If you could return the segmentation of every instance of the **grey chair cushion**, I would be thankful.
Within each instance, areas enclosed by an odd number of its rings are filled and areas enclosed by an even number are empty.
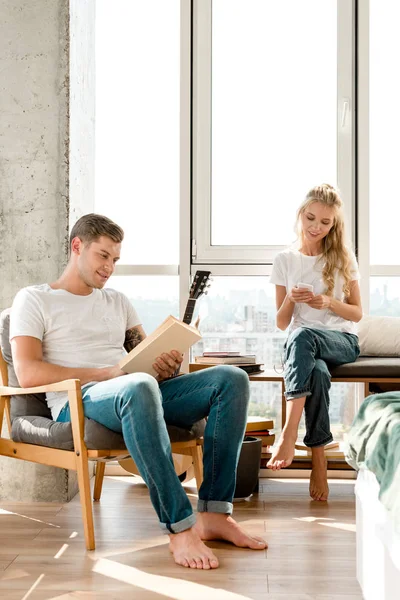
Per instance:
[[[12,427],[11,436],[14,441],[67,450],[74,450],[71,423],[60,423],[53,421],[44,394],[31,394],[29,395],[16,395],[11,397],[11,415]],[[122,435],[107,428],[95,421],[85,417],[84,439],[88,449],[124,449],[125,445]],[[20,387],[13,367],[9,334],[10,309],[5,309],[0,316],[0,343],[2,354],[7,364],[8,371],[9,385],[13,387]],[[187,441],[201,437],[205,428],[205,420],[194,424],[191,430],[182,429],[174,426],[168,426],[168,431],[171,441]]]
[[[332,377],[369,377],[371,378],[400,377],[400,357],[375,357],[364,356],[359,358],[353,363],[349,363],[330,369]]]

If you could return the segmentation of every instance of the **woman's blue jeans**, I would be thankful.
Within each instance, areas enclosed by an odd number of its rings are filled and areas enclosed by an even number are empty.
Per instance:
[[[82,388],[84,415],[123,435],[127,448],[149,489],[151,500],[163,528],[172,533],[178,533],[193,526],[196,520],[190,503],[174,469],[169,438],[166,424],[188,429],[196,422],[207,417],[203,446],[204,479],[199,491],[198,510],[202,512],[232,513],[233,507],[232,502],[236,481],[236,470],[246,426],[249,397],[249,384],[247,374],[239,368],[224,365],[173,378],[159,384],[152,376],[141,373],[127,375],[99,383],[88,384]],[[71,420],[68,402],[60,413],[57,421],[64,422]]]
[[[306,434],[304,438],[305,445],[309,447],[316,447],[324,445],[334,440],[330,430],[329,407],[329,392],[331,384],[331,377],[328,365],[333,366],[354,362],[360,353],[357,335],[337,331],[323,330],[301,327],[293,331],[289,336],[285,346],[285,369],[284,373],[285,385],[285,395],[287,400],[293,400],[306,396],[305,409],[305,416]]]

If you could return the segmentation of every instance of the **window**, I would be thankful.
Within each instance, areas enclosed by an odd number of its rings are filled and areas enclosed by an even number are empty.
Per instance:
[[[400,80],[397,69],[397,58],[400,53],[400,40],[398,34],[400,19],[400,3],[396,0],[370,0],[369,39],[370,46],[369,57],[369,106],[370,110],[369,127],[370,171],[370,261],[372,265],[400,265],[400,254],[398,246],[398,226],[400,219],[400,204],[398,200],[398,184],[397,175],[400,156],[399,138],[400,134]]]
[[[96,111],[95,128],[96,150],[95,177],[95,211],[106,215],[122,226],[125,232],[120,261],[110,282],[111,286],[125,293],[135,306],[146,332],[150,333],[170,314],[179,317],[179,279],[178,275],[179,253],[180,81],[180,0],[96,0]]]
[[[194,118],[195,128],[194,151],[194,220],[197,251],[194,261],[201,263],[269,263],[279,248],[294,241],[295,211],[309,189],[318,182],[338,183],[346,202],[350,229],[353,198],[351,179],[352,155],[352,33],[353,23],[352,4],[334,0],[286,0],[282,2],[267,2],[263,0],[215,0],[196,3],[196,33],[194,49]]]
[[[96,190],[95,211],[109,216],[124,228],[125,234],[121,257],[121,264],[140,265],[179,264],[179,108],[180,84],[180,0],[174,0],[96,0],[96,161],[95,178]]]
[[[146,333],[149,334],[160,325],[168,315],[179,316],[179,282],[178,277],[168,276],[119,276],[113,275],[110,279],[108,285],[114,289],[124,293],[130,300],[137,312]]]
[[[400,277],[371,277],[370,282],[370,314],[384,316],[393,316],[400,317]]]
[[[398,302],[398,282],[400,278],[400,257],[397,240],[398,236],[397,227],[400,215],[399,203],[396,196],[397,184],[396,176],[400,153],[397,140],[400,133],[400,120],[398,106],[400,99],[400,86],[396,66],[396,57],[400,49],[397,31],[397,26],[400,19],[400,4],[395,0],[371,0],[367,3],[358,3],[359,38],[358,116],[358,239],[363,307],[366,313],[386,315],[399,315]]]

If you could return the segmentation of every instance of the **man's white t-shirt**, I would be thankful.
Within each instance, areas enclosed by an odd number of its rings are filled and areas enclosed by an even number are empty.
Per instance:
[[[320,260],[321,256],[308,256],[301,253],[296,249],[288,248],[277,255],[274,262],[270,282],[276,285],[284,286],[288,292],[299,283],[307,283],[313,285],[313,293],[317,295],[326,293],[326,285],[323,280],[322,274],[324,263]],[[343,318],[328,309],[317,310],[304,303],[295,303],[294,310],[288,333],[290,333],[299,327],[306,327],[344,332],[356,334],[356,326],[354,322]],[[333,292],[333,297],[341,301],[345,301],[343,290],[344,279],[337,272],[335,278],[335,284]],[[353,253],[351,253],[351,264],[352,280],[359,280],[360,276],[356,259]]]
[[[43,360],[49,363],[70,368],[98,368],[115,366],[126,353],[123,346],[127,330],[141,323],[137,314],[126,295],[110,288],[94,289],[89,296],[76,295],[61,289],[53,289],[47,284],[25,287],[17,293],[12,306],[10,321],[10,340],[18,336],[29,336],[42,340]],[[54,421],[68,399],[67,392],[47,393],[46,399]]]

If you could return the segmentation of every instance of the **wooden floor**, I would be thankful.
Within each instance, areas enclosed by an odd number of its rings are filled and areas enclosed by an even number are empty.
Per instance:
[[[354,481],[332,482],[330,504],[310,502],[307,492],[307,480],[261,479],[260,492],[249,501],[235,504],[235,517],[252,533],[265,536],[269,543],[268,551],[253,551],[235,548],[224,543],[211,543],[222,565],[215,571],[193,571],[175,565],[167,549],[167,537],[160,532],[145,486],[138,477],[106,477],[101,503],[95,505],[96,552],[85,552],[78,496],[68,504],[0,504],[0,600],[77,600],[119,600],[123,599],[164,600],[168,598],[180,600],[361,600],[362,596],[355,578],[355,544]],[[195,489],[189,485],[185,488],[195,504]]]

